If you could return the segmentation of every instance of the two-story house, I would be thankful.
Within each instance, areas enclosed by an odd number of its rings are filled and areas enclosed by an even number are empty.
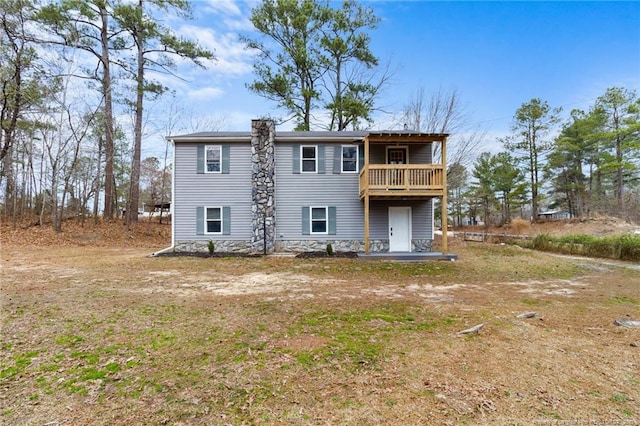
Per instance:
[[[216,252],[270,253],[277,251],[325,251],[329,242],[335,251],[370,252],[431,252],[434,237],[433,198],[442,197],[443,229],[447,229],[446,198],[446,134],[429,134],[407,131],[277,132],[271,120],[252,120],[252,132],[207,132],[167,137],[174,145],[172,247],[175,251],[206,251],[209,241],[214,241]],[[440,144],[440,163],[433,164],[434,144]],[[442,253],[447,251],[446,231],[442,241]]]

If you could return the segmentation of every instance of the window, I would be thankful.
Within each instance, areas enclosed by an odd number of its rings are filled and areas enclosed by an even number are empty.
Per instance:
[[[327,211],[327,207],[311,207],[311,234],[326,234],[328,229]]]
[[[302,206],[301,235],[308,235],[312,234],[337,235],[336,223],[337,215],[337,210],[336,206],[326,206],[318,207]]]
[[[206,210],[205,228],[207,234],[222,234],[222,223],[223,219],[222,208],[218,207],[207,207]]]
[[[197,161],[196,172],[199,174],[230,174],[230,144],[209,145],[201,144],[197,144]]]
[[[302,172],[313,173],[317,172],[317,146],[301,146],[301,168]]]
[[[206,156],[205,154],[205,169],[207,173],[221,173],[222,169],[221,164],[222,163],[221,158],[222,149],[221,145],[209,145],[205,147]]]
[[[347,145],[342,147],[342,172],[358,172],[358,146]]]
[[[231,206],[213,207],[196,206],[196,235],[231,235]]]

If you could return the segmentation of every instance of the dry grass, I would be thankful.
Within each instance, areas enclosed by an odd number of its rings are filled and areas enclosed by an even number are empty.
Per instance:
[[[565,420],[636,425],[640,420],[640,330],[614,326],[616,317],[640,317],[640,275],[636,269],[590,260],[563,258],[507,246],[453,243],[452,250],[460,256],[457,262],[403,263],[334,259],[254,258],[250,259],[146,258],[148,254],[166,244],[161,240],[147,246],[90,245],[28,246],[10,243],[2,239],[2,344],[0,360],[0,420],[5,424],[551,424]],[[480,323],[486,324],[477,335],[459,336],[456,332]],[[540,313],[533,319],[516,319],[516,315],[530,310]]]
[[[511,233],[519,235],[521,234],[526,235],[531,228],[531,222],[527,220],[516,218],[511,221],[510,225]]]

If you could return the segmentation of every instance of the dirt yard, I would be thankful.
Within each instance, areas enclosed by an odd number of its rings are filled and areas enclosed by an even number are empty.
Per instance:
[[[354,425],[405,424],[640,424],[640,328],[614,325],[616,319],[640,320],[640,265],[549,255],[515,247],[453,241],[450,250],[459,256],[456,262],[403,263],[346,259],[146,257],[168,244],[168,226],[150,224],[128,231],[107,225],[101,228],[73,228],[58,236],[44,230],[2,231],[1,262],[2,324],[0,362],[0,423],[8,425],[155,424],[350,424]],[[484,323],[477,333],[462,334],[458,332]]]

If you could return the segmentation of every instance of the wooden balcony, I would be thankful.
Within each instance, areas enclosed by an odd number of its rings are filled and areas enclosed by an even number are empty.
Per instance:
[[[388,199],[404,197],[418,198],[423,197],[442,197],[445,190],[444,166],[440,164],[367,164],[360,174],[360,198],[368,197],[382,199]]]

